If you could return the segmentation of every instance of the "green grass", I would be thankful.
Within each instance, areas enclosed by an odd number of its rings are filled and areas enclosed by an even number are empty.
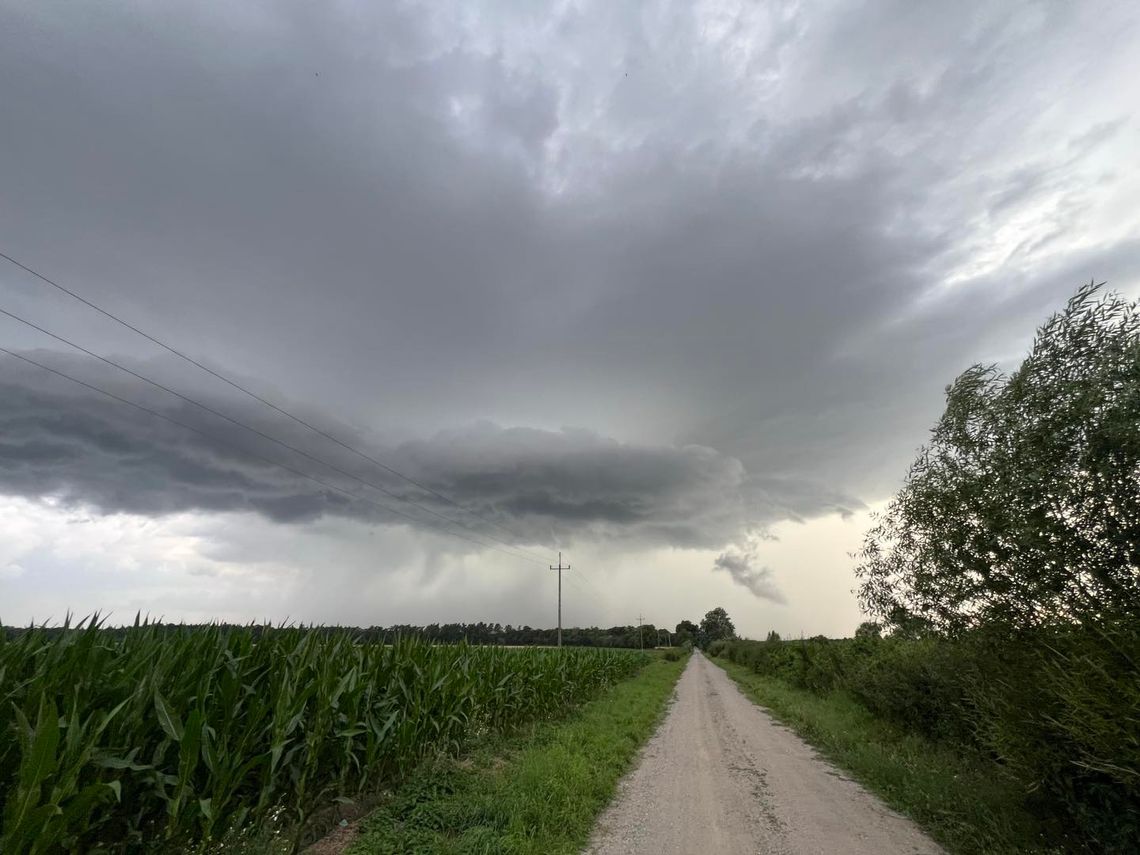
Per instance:
[[[798,733],[825,756],[898,811],[912,818],[949,851],[961,853],[1012,853],[1063,851],[1049,846],[1037,821],[1024,809],[1025,795],[1021,787],[1003,774],[1000,767],[964,747],[947,746],[901,730],[877,719],[853,698],[839,691],[823,697],[788,685],[778,679],[762,676],[743,666],[713,658],[748,696]]]
[[[611,799],[617,782],[628,769],[637,751],[652,733],[688,657],[676,661],[656,658],[635,677],[620,683],[561,720],[544,722],[506,736],[490,737],[459,760],[442,757],[421,767],[385,804],[364,821],[362,835],[350,849],[351,855],[395,855],[399,853],[513,853],[578,853],[587,840],[598,814]]]
[[[510,650],[492,646],[434,645],[418,638],[368,639],[348,628],[168,627],[148,623],[111,631],[92,618],[80,625],[0,635],[0,851],[31,854],[98,851],[105,844],[166,853],[199,841],[213,845],[233,834],[254,836],[268,830],[298,843],[320,827],[319,816],[343,800],[372,796],[414,770],[427,755],[456,752],[471,739],[559,716],[641,671],[649,657],[636,652],[589,648]]]

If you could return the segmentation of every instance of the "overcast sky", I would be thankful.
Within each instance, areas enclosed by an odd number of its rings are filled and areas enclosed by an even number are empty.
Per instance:
[[[872,510],[889,498],[941,409],[943,387],[972,362],[1015,364],[1039,323],[1092,276],[1130,294],[1140,289],[1140,32],[1135,4],[842,2],[74,3],[0,0],[0,250],[421,485],[427,492],[293,422],[0,259],[0,307],[259,431],[262,437],[1,315],[1,346],[90,386],[0,353],[0,620],[15,624],[101,609],[124,621],[140,611],[173,620],[291,620],[367,624],[461,620],[553,626],[557,550],[567,559],[566,624],[675,623],[723,604],[744,634],[849,634],[859,620],[850,558]],[[89,387],[110,391],[174,422],[104,397]]]

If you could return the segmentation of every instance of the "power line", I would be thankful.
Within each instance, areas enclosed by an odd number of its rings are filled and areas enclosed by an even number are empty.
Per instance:
[[[495,520],[486,518],[428,486],[406,475],[385,463],[351,446],[334,436],[264,398],[226,376],[214,370],[117,316],[10,256],[0,251],[0,257],[45,283],[78,301],[221,381],[350,452],[449,504],[499,528],[517,540],[517,535],[508,528]],[[536,561],[545,563],[545,559],[531,553]],[[518,546],[522,552],[530,552]]]
[[[576,578],[589,587],[580,589],[590,595],[598,605],[607,610],[609,609],[608,602],[603,602],[606,598],[603,590],[597,586],[587,574],[579,567],[570,578]]]
[[[604,599],[604,592],[585,574],[579,569],[576,574],[599,596]]]
[[[582,574],[580,568],[567,577],[579,592],[589,598],[598,608],[602,614],[608,614],[610,610],[610,605],[605,599],[603,592],[599,589],[586,577]]]
[[[592,601],[598,608],[605,610],[606,606],[602,601],[597,598],[591,590],[581,583],[581,580],[571,574],[567,578],[567,584],[571,586],[577,592]]]
[[[28,357],[0,347],[0,352],[19,360],[42,369],[119,402],[202,436],[214,442],[313,482],[328,490],[341,494],[352,500],[366,501],[385,511],[405,518],[417,524],[440,525],[419,519],[389,506],[358,494],[354,494],[286,464],[261,455],[215,435],[185,423],[152,409],[36,361]],[[531,561],[530,557],[485,543],[448,529],[440,527],[442,532],[486,548],[496,550],[517,559]]]
[[[569,582],[576,590],[590,599],[599,609],[602,615],[608,614],[610,607],[591,591],[590,588],[583,586],[577,575],[572,573],[567,576]]]
[[[406,497],[392,492],[386,488],[358,476],[286,442],[264,432],[133,370],[111,359],[94,352],[70,340],[0,307],[0,313],[110,366],[197,407],[213,415],[325,467],[399,501],[403,501],[446,522],[473,530],[470,525],[453,519]],[[513,544],[495,536],[475,531],[478,535],[498,542],[515,549]],[[527,551],[518,549],[522,554]]]

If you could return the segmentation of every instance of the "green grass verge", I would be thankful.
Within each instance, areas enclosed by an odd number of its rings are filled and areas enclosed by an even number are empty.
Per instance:
[[[1004,775],[998,766],[966,748],[940,744],[903,731],[875,717],[855,699],[840,691],[824,697],[790,686],[780,680],[756,674],[746,667],[710,657],[755,701],[895,809],[912,818],[948,850],[959,853],[997,853],[1058,852],[1063,850],[1049,845],[1038,822],[1024,809],[1025,793],[1019,784]]]
[[[657,657],[634,677],[617,685],[559,721],[544,722],[512,735],[489,737],[461,759],[440,758],[425,764],[380,808],[364,820],[362,834],[348,851],[352,855],[396,855],[400,853],[532,853],[538,855],[579,852],[588,838],[598,814],[612,798],[615,786],[659,721],[687,658],[672,663]]]

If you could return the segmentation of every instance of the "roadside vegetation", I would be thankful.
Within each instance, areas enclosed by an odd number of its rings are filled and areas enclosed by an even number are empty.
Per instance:
[[[416,768],[424,757],[454,754],[473,739],[557,717],[641,670],[649,656],[628,651],[512,649],[461,645],[443,646],[407,638],[363,642],[352,630],[186,628],[180,631],[142,624],[123,631],[104,631],[95,619],[63,631],[28,630],[0,640],[0,852],[180,851],[195,842],[227,840],[227,834],[262,835],[290,851],[312,830],[312,817],[333,804],[383,790]]]
[[[1023,816],[1029,816],[1049,843],[1063,849],[1121,853],[1140,851],[1140,311],[1138,304],[1089,284],[1039,330],[1028,358],[1010,377],[989,366],[973,366],[947,390],[947,409],[908,473],[903,487],[868,535],[857,558],[861,603],[876,622],[863,625],[854,639],[712,643],[708,651],[761,677],[744,682],[767,705],[962,851],[990,851],[996,841],[1041,842]],[[937,809],[923,794],[945,785],[947,802]],[[911,756],[910,736],[941,746]],[[945,779],[957,773],[976,783],[963,789]]]
[[[805,642],[809,651],[803,661],[799,642],[754,642],[738,641],[715,643],[710,652],[749,697],[792,728],[836,764],[884,799],[889,805],[915,820],[949,851],[967,853],[1008,853],[1064,851],[1060,841],[1066,834],[1059,824],[1032,813],[1023,783],[974,746],[926,735],[906,719],[887,718],[867,705],[863,693],[852,691],[837,679],[825,680],[832,688],[825,689],[819,680],[824,672],[811,657],[829,658],[823,644],[841,646],[849,640]],[[778,665],[757,653],[754,645],[780,646],[786,653],[777,655]],[[907,683],[907,676],[899,675],[898,684]],[[806,688],[804,676],[815,688]]]
[[[598,815],[611,800],[617,783],[655,728],[688,657],[667,650],[633,678],[620,683],[562,719],[527,725],[514,731],[489,736],[461,757],[442,757],[425,764],[378,809],[363,822],[361,836],[348,851],[351,855],[395,855],[399,853],[502,853],[506,855],[545,855],[578,853],[586,843]]]

